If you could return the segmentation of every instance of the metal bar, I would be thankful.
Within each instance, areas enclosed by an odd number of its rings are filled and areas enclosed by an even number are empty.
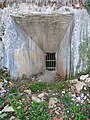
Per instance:
[[[54,54],[53,52],[53,56],[52,61],[54,59]],[[53,67],[54,65],[54,61],[51,62],[53,62]]]
[[[54,70],[55,70],[56,64],[55,53],[47,53],[46,58],[46,69],[51,71]]]

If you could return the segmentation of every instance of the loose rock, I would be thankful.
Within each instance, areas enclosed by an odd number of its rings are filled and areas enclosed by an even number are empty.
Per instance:
[[[58,101],[58,99],[56,98],[50,98],[49,103],[49,108],[51,108],[55,107],[55,105]]]
[[[0,118],[2,118],[2,119],[8,115],[5,113],[4,112],[1,116],[0,114]]]
[[[0,88],[1,90],[3,86],[3,82],[0,82]]]
[[[15,120],[15,117],[13,116],[9,119],[11,120]]]
[[[78,79],[72,79],[74,80],[69,80],[70,83],[75,84],[78,82]]]
[[[78,81],[76,85],[75,84],[76,90],[78,93],[83,89],[83,88],[86,84],[82,82]]]
[[[33,100],[39,103],[39,102],[43,101],[41,100],[37,97],[34,95],[32,95],[32,100]]]
[[[31,90],[24,90],[25,93],[30,94],[31,94]]]
[[[90,78],[86,78],[85,82],[86,84],[90,84]]]
[[[80,76],[80,80],[82,81],[89,77],[88,73],[87,75],[84,75]]]
[[[14,110],[12,106],[7,106],[9,105],[5,106],[3,110],[1,111],[4,112],[14,112]]]
[[[38,96],[40,99],[43,98],[45,94],[43,93],[39,94]]]
[[[21,106],[18,106],[17,109],[21,109]]]

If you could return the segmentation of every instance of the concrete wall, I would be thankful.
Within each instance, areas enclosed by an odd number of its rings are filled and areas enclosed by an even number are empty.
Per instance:
[[[5,54],[4,58],[5,56],[4,66],[7,67],[10,71],[11,76],[15,78],[20,77],[24,74],[28,76],[38,73],[42,71],[45,64],[44,56],[45,58],[43,51],[33,42],[31,38],[27,36],[25,32],[16,24],[12,18],[9,18],[7,24],[8,22],[6,29],[4,38],[5,50]]]
[[[25,32],[29,37],[31,37],[34,42],[45,52],[49,52],[51,53],[56,52],[59,47],[60,44],[63,39],[69,25],[73,17],[73,15],[61,15],[57,14],[59,15],[37,15],[23,16],[19,17],[13,16],[12,17],[15,21],[15,22],[19,24],[19,25]]]
[[[71,63],[70,64],[71,60],[70,62],[71,57],[71,53],[69,52],[71,52],[70,48],[71,50],[70,46],[71,48],[71,43],[72,33],[74,25],[74,18],[73,18],[70,23],[68,28],[62,41],[60,45],[58,50],[57,51],[56,58],[57,60],[56,64],[57,62],[56,67],[57,74],[58,72],[62,78],[64,78],[69,77],[69,76],[71,72],[70,70],[71,68],[70,69],[71,65],[70,67]]]
[[[6,66],[10,71],[11,76],[15,78],[20,77],[24,74],[28,76],[39,73],[45,69],[45,56],[46,52],[51,52],[49,53],[56,52],[57,52],[57,60],[56,62],[57,64],[56,70],[64,79],[66,75],[67,65],[66,66],[67,56],[63,56],[67,54],[67,49],[71,47],[69,47],[70,39],[71,34],[72,36],[72,23],[73,15],[51,15],[44,16],[46,15],[36,15],[38,16],[33,15],[33,16],[16,17],[14,16],[11,18],[10,16],[8,19],[7,25],[4,38],[5,50],[5,57],[4,66]],[[69,57],[68,60],[70,60]],[[70,50],[69,53],[70,55]],[[69,62],[68,65],[69,67]]]

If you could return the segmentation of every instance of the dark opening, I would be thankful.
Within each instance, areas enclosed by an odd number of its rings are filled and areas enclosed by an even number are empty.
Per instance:
[[[46,58],[46,69],[51,71],[55,70],[56,64],[56,62],[55,53],[47,53]]]
[[[2,38],[0,36],[0,41],[2,41]]]

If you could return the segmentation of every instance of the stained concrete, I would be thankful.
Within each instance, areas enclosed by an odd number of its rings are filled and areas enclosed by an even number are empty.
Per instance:
[[[57,73],[59,73],[62,78],[66,78],[66,75],[68,78],[71,72],[71,67],[70,69],[71,65],[71,54],[72,54],[70,50],[71,50],[71,43],[72,33],[74,26],[74,19],[72,19],[68,27],[67,31],[64,36],[64,37],[60,45],[58,51],[57,49],[57,54],[56,59],[57,57],[56,67]]]
[[[17,25],[11,17],[8,19],[8,23],[6,28],[6,32],[4,38],[5,49],[5,53],[4,60],[5,58],[4,64],[5,68],[6,66],[10,72],[12,78],[16,78],[24,76],[22,75],[24,74],[28,77],[34,74],[36,74],[42,71],[45,65],[45,58],[44,60],[45,56],[44,53],[35,43],[31,38],[27,36],[25,32]]]
[[[66,61],[68,58],[68,63],[69,63],[70,57],[70,50],[69,52],[70,46],[70,41],[72,34],[73,23],[74,19],[72,14],[64,15],[57,14],[43,15],[38,14],[38,15],[32,14],[34,15],[28,15],[10,16],[7,21],[7,24],[4,37],[5,50],[5,54],[4,58],[5,58],[4,64],[5,62],[4,66],[8,68],[12,77],[12,78],[16,78],[21,77],[25,74],[28,77],[32,75],[37,74],[41,72],[46,70],[45,59],[46,52],[52,53],[55,52],[56,54],[56,73],[57,73],[63,78],[65,78],[67,69],[69,70],[69,67],[70,63],[67,67]]]
[[[18,62],[17,71],[17,75],[15,76],[21,76],[24,74],[28,75],[36,74],[46,69],[45,64],[45,56],[47,52],[51,53],[55,52],[56,54],[56,72],[59,73],[62,78],[65,78],[66,74],[69,74],[69,70],[70,66],[69,61],[70,63],[70,39],[71,39],[74,22],[73,21],[73,15],[71,14],[67,15],[54,14],[50,15],[37,15],[15,16],[11,16],[17,26],[19,26],[22,31],[23,29],[24,33],[30,38],[23,41],[27,44],[27,48],[20,48],[15,50],[14,53],[14,62],[15,60],[17,64]],[[51,77],[50,79],[54,76],[54,73]],[[43,77],[44,76],[40,77],[43,78]],[[29,44],[29,48],[28,46]],[[52,74],[52,71],[51,73]]]
[[[28,16],[30,15],[22,16],[24,15],[20,16],[11,16],[16,23],[20,26],[22,30],[24,30],[27,35],[41,48],[44,52],[48,52],[52,53],[57,51],[57,49],[59,49],[60,44],[63,39],[66,32],[70,23],[73,18],[73,15],[71,14],[67,15],[53,14],[51,15],[32,15]]]

